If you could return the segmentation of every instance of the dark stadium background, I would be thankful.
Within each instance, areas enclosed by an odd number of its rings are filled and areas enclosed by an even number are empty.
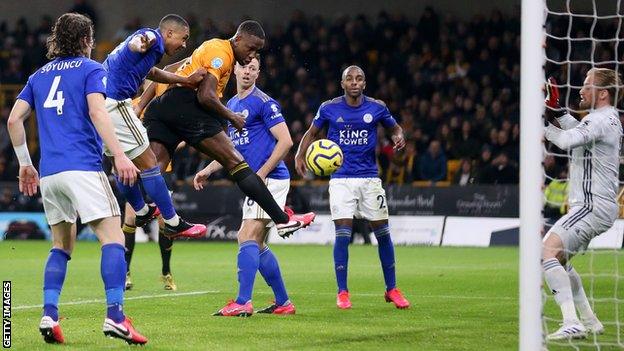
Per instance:
[[[163,61],[163,65],[186,56],[202,41],[214,37],[229,38],[241,19],[252,18],[262,21],[269,39],[262,55],[262,66],[258,85],[281,103],[295,143],[286,161],[295,180],[293,156],[299,141],[322,101],[342,94],[339,82],[341,70],[349,64],[361,64],[367,75],[366,94],[383,100],[404,128],[408,145],[403,152],[393,152],[388,138],[380,137],[377,150],[381,177],[386,184],[445,187],[459,182],[463,167],[468,184],[516,184],[518,180],[519,138],[519,13],[517,3],[512,1],[497,3],[497,9],[481,2],[474,4],[438,0],[432,8],[421,2],[401,1],[372,2],[352,1],[281,1],[222,2],[216,5],[200,1],[181,1],[174,4],[164,1],[136,2],[104,1],[29,1],[28,7],[18,2],[2,2],[0,15],[0,181],[14,181],[17,167],[6,129],[6,119],[16,93],[32,71],[45,62],[45,38],[55,17],[71,8],[95,17],[97,46],[93,56],[100,61],[121,40],[141,26],[155,26],[163,14],[174,12],[183,15],[191,25],[190,48],[173,58]],[[191,148],[186,148],[177,155],[172,181],[179,186],[189,182],[197,170],[209,162]],[[4,186],[0,197],[0,210],[33,210],[38,206],[14,194],[14,187]],[[37,150],[36,128],[29,128],[29,143],[32,151]]]

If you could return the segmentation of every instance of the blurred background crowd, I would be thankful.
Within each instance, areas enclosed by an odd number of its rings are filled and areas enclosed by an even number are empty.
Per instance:
[[[322,101],[341,95],[340,71],[350,64],[358,64],[365,70],[367,77],[366,95],[383,100],[404,129],[408,147],[399,152],[394,151],[388,138],[381,132],[377,149],[380,176],[386,184],[412,184],[416,186],[488,184],[513,184],[518,182],[519,136],[520,28],[518,13],[506,14],[496,10],[486,15],[477,15],[467,20],[437,13],[434,8],[427,8],[419,18],[409,18],[402,14],[381,12],[375,17],[345,16],[334,19],[306,16],[303,12],[295,11],[286,23],[263,23],[268,37],[267,44],[261,58],[261,70],[258,86],[278,101],[288,122],[295,145],[286,160],[294,180],[300,178],[294,171],[294,151]],[[37,23],[29,23],[23,18],[14,23],[0,23],[0,87],[18,86],[24,83],[33,70],[45,63],[45,41],[54,20],[45,16]],[[238,23],[219,23],[209,18],[201,19],[189,14],[187,18],[192,28],[188,50],[162,64],[185,57],[203,41],[214,37],[227,38],[233,35]],[[15,180],[17,166],[6,129],[6,121],[14,96],[5,91],[0,102],[0,181]],[[209,162],[190,147],[179,151],[172,176],[177,183],[189,182],[199,168]],[[110,39],[97,36],[97,46],[94,58],[101,62],[114,46],[144,24],[142,18],[133,18]],[[97,13],[85,1],[78,1],[75,10],[95,17],[97,30]],[[228,97],[233,95],[233,76]]]

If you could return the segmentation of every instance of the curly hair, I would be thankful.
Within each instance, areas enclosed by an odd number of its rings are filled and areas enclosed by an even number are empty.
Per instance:
[[[89,17],[75,13],[66,13],[58,18],[53,27],[51,35],[47,39],[47,59],[54,59],[60,57],[80,56],[84,55],[85,49],[82,39],[86,38],[91,41],[93,34],[93,23]]]

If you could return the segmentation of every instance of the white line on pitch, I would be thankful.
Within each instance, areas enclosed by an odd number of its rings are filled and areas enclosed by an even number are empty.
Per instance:
[[[124,300],[135,300],[168,297],[188,296],[195,295],[199,295],[220,293],[220,291],[208,290],[206,291],[198,291],[178,293],[170,293],[151,295],[144,295],[138,296],[124,297]],[[72,301],[58,304],[61,306],[76,305],[98,303],[104,303],[107,301],[104,299],[95,299],[91,300],[86,300]],[[17,306],[11,308],[17,310],[37,308],[41,308],[44,306],[40,304],[38,305],[31,305]]]
[[[406,297],[419,299],[428,298],[450,299],[467,300],[515,300],[518,299],[514,297],[496,296],[472,296],[450,295],[409,295]],[[207,290],[203,291],[197,291],[177,293],[170,293],[151,295],[146,295],[125,297],[124,300],[136,300],[157,298],[187,296],[224,293],[222,291],[214,290]],[[93,299],[91,300],[86,300],[72,301],[58,304],[61,306],[80,305],[98,303],[105,303],[105,299]],[[44,306],[40,304],[38,305],[25,305],[12,307],[13,310],[22,310],[38,308],[42,308]],[[293,293],[292,296],[303,295],[324,295],[333,296],[333,293],[323,292],[309,292],[305,293]],[[381,294],[367,293],[351,293],[350,296],[381,296]],[[271,292],[258,292],[255,294],[266,295],[271,294]]]

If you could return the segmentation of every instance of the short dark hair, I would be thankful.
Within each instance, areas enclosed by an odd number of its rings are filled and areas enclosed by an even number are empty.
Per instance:
[[[186,27],[188,28],[189,26],[188,22],[182,17],[180,15],[174,14],[166,14],[161,20],[159,24],[159,28],[162,28],[168,25],[174,24],[179,26]]]
[[[88,17],[84,15],[76,13],[66,13],[59,17],[53,26],[51,35],[47,39],[47,53],[46,55],[48,59],[54,59],[60,57],[80,56],[84,54],[85,48],[81,39],[86,38],[91,40],[94,34],[92,20]]]
[[[246,20],[240,24],[237,30],[237,33],[241,33],[243,32],[257,37],[264,40],[265,38],[265,33],[262,27],[259,22],[252,20]]]

